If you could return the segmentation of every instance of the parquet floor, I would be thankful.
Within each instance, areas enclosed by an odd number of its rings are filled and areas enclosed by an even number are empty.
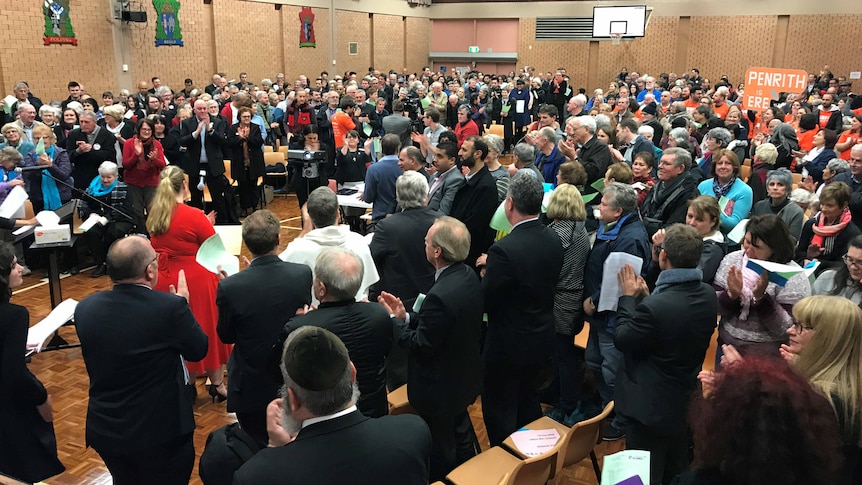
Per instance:
[[[47,352],[34,355],[29,368],[44,384],[52,397],[59,457],[68,471],[45,482],[50,484],[65,485],[91,484],[95,485],[110,484],[112,480],[99,456],[91,449],[85,447],[84,434],[89,382],[79,348]],[[198,457],[203,450],[206,438],[210,432],[236,420],[233,415],[226,412],[224,403],[212,404],[206,391],[203,379],[197,379],[198,397],[194,408],[196,424],[195,447]],[[33,325],[50,312],[49,286],[40,280],[41,276],[35,270],[13,296],[12,302],[28,307]],[[299,213],[294,196],[276,198],[268,207],[282,220],[281,243],[282,248],[300,232]],[[62,290],[64,298],[82,299],[94,292],[110,289],[111,285],[107,277],[92,279],[87,270],[78,275],[63,277]],[[596,484],[596,480],[588,459],[578,466],[565,471],[561,484],[566,485]],[[470,407],[470,414],[482,447],[487,449],[487,435],[482,419],[481,408],[478,403]],[[599,457],[624,449],[624,441],[598,444],[595,451]],[[61,336],[71,343],[78,341],[73,328],[63,327],[60,331]],[[196,462],[190,483],[200,484]]]

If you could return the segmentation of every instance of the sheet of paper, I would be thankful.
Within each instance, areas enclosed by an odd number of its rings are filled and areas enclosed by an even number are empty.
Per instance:
[[[26,350],[33,350],[36,352],[40,352],[45,341],[61,326],[67,322],[74,316],[74,312],[78,302],[73,299],[67,299],[58,305],[51,313],[38,323],[29,328],[26,346]]]
[[[529,457],[533,457],[541,455],[551,450],[556,445],[559,440],[560,436],[556,429],[549,429],[537,430],[525,429],[514,432],[511,436],[517,448],[525,455]]]
[[[373,130],[370,124],[366,122],[363,122],[362,125],[363,132],[364,132],[366,136],[370,136]]]
[[[103,225],[103,226],[108,224],[107,218],[101,216],[97,213],[91,213],[87,220],[83,222],[79,228],[80,232],[86,232],[96,225],[99,224]]]
[[[382,153],[380,138],[376,137],[375,137],[372,144],[374,153]]]
[[[37,157],[42,156],[40,155],[46,154],[44,142],[44,139],[39,139],[39,142],[36,144],[35,149],[35,153]]]
[[[604,179],[603,178],[599,179],[598,179],[590,185],[593,188],[598,192],[603,192],[604,188],[605,188]]]
[[[647,186],[643,183],[641,182],[636,182],[631,184],[631,186],[637,190],[645,190]]]
[[[205,241],[200,247],[196,256],[196,261],[204,268],[218,275],[218,267],[220,266],[229,276],[235,274],[239,271],[239,258],[227,252],[220,236],[216,233]]]
[[[507,104],[503,106],[502,107],[501,112],[503,113],[507,113],[510,111],[511,107],[511,105]]]
[[[510,231],[511,225],[508,220],[505,214],[504,203],[503,201],[500,204],[493,215],[489,225],[491,228],[497,231],[502,231],[507,233]]]
[[[233,255],[239,256],[241,254],[242,242],[242,225],[218,225],[213,227],[216,232],[221,238],[227,252]]]
[[[727,234],[727,238],[735,243],[740,244],[742,241],[746,232],[747,222],[748,224],[749,219],[743,219]]]
[[[423,108],[427,108],[430,105],[431,101],[427,98],[423,98],[421,101],[422,106]]]
[[[60,218],[57,214],[52,211],[46,210],[41,211],[35,216],[40,226],[45,227],[56,227],[60,222]]]
[[[516,100],[516,113],[521,114],[525,112],[526,103],[525,100],[519,100]]]
[[[412,311],[418,313],[421,309],[423,303],[426,297],[427,296],[423,293],[419,293],[416,298],[416,299],[412,308]]]
[[[749,259],[746,266],[754,271],[758,274],[762,274],[766,270],[769,274],[769,281],[781,286],[785,286],[788,280],[797,274],[805,272],[805,269],[797,265],[792,265],[776,263],[768,261],[755,259]]]
[[[594,193],[587,194],[582,196],[582,199],[585,204],[587,204],[594,200],[598,195],[602,195],[598,192],[592,192]]]
[[[813,284],[816,278],[815,273],[816,269],[820,266],[820,261],[811,261],[803,267],[804,272],[808,278],[810,284]]]
[[[17,98],[14,98],[16,97],[12,95],[8,95],[3,99],[4,105],[4,111],[5,111],[7,115],[11,115],[11,109],[13,104],[17,102]]]
[[[19,210],[23,209],[24,203],[29,197],[24,188],[20,186],[16,186],[10,191],[0,207],[0,217],[7,218],[7,219],[15,217]]]
[[[603,460],[601,485],[642,485],[650,483],[650,452],[642,450],[627,450],[610,455],[606,455]]]
[[[35,226],[31,226],[27,225],[29,226],[23,226],[17,229],[13,232],[13,235],[18,236],[25,233],[26,232],[34,227]]]
[[[604,263],[602,284],[600,294],[600,299],[597,311],[616,311],[619,299],[621,295],[621,290],[617,276],[620,270],[627,264],[633,267],[636,274],[640,274],[643,266],[643,259],[628,253],[620,252],[614,252],[609,254]]]

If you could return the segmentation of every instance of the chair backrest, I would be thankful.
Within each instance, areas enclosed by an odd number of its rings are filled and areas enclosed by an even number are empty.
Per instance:
[[[502,138],[504,138],[504,129],[503,125],[492,124],[485,132],[485,134],[494,134]]]
[[[576,423],[564,437],[560,440],[565,447],[561,452],[563,458],[562,463],[558,466],[558,470],[579,462],[589,456],[598,440],[602,422],[612,412],[615,403],[611,401],[606,406],[600,414],[590,419]]]
[[[744,165],[740,166],[740,174],[742,179],[747,182],[751,172],[751,167],[749,166]]]
[[[546,485],[553,474],[562,443],[562,438],[555,447],[550,451],[538,456],[521,461],[512,471],[507,482],[501,481],[500,484],[513,485]]]
[[[270,153],[275,151],[271,145],[264,145],[263,149],[264,153]]]
[[[792,173],[792,182],[797,185],[801,183],[803,179],[802,174],[800,173]]]
[[[280,163],[285,164],[285,153],[280,151],[278,152],[264,152],[264,161],[266,166],[272,166]]]
[[[514,155],[510,154],[505,154],[507,155],[503,155],[499,156],[499,162],[503,165],[508,167],[514,163]]]
[[[25,216],[23,217],[26,219],[31,219],[36,216],[35,215],[34,209],[31,201],[28,199],[29,200],[25,200],[24,207]]]
[[[80,199],[74,199],[75,204],[73,209],[72,214],[71,230],[73,234],[84,234],[79,228],[84,222],[80,217],[78,209],[81,203]]]

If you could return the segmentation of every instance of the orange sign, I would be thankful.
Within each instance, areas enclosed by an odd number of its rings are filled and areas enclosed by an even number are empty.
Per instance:
[[[780,92],[801,93],[807,86],[808,74],[803,70],[798,70],[758,67],[748,68],[745,77],[745,86],[743,100],[743,109],[759,111],[769,107],[771,100],[777,100]]]

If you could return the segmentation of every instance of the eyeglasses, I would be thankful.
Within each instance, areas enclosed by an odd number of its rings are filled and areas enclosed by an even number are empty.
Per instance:
[[[859,260],[852,258],[845,254],[842,258],[843,262],[849,267],[854,266],[858,267],[862,267],[862,260]]]
[[[154,263],[158,266],[158,261],[161,255],[159,254],[161,253],[156,252],[154,257],[148,264],[148,266]]]
[[[796,332],[801,334],[805,331],[811,331],[815,330],[813,326],[804,322],[798,321],[797,321],[793,323],[793,327]]]

